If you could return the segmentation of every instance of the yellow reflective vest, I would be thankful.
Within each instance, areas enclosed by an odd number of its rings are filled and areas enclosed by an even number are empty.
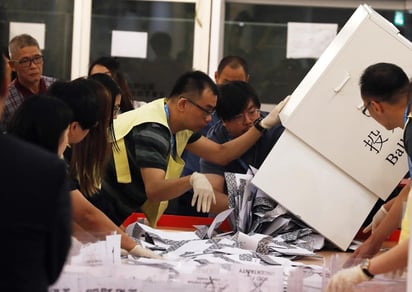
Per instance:
[[[120,115],[114,121],[114,128],[116,140],[119,149],[113,148],[113,155],[117,179],[118,183],[131,183],[132,181],[124,138],[134,127],[144,123],[151,122],[162,124],[170,130],[167,116],[165,106],[167,106],[165,97],[149,103],[144,106],[132,111],[127,112]],[[165,178],[166,179],[172,179],[179,178],[184,166],[184,162],[181,156],[193,131],[189,130],[183,130],[176,133],[174,137],[176,149],[176,156],[171,155],[173,151],[170,151]],[[148,198],[141,208],[152,227],[156,226],[158,220],[167,207],[168,201],[156,201]]]

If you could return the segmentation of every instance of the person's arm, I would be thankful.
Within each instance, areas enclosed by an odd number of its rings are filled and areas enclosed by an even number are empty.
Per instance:
[[[144,184],[147,198],[160,201],[169,200],[178,197],[184,193],[192,188],[190,181],[190,176],[186,176],[174,179],[166,179],[166,173],[164,170],[157,168],[141,168],[140,170]]]
[[[220,165],[226,165],[233,160],[239,157],[251,147],[252,147],[261,136],[261,132],[254,127],[252,127],[242,135],[234,139],[223,144],[219,144],[203,136],[193,143],[187,144],[186,149],[198,156],[210,162]]]
[[[371,279],[371,275],[373,276],[386,273],[395,273],[400,270],[401,271],[406,268],[408,260],[408,252],[409,240],[404,240],[388,251],[369,260],[369,266],[367,269],[369,275],[362,270],[362,264],[349,268],[340,270],[339,272],[332,276],[325,291],[327,292],[352,291],[353,286],[369,280]]]
[[[375,257],[370,260],[369,272],[374,275],[386,273],[398,270],[403,269],[407,266],[408,260],[408,250],[409,240],[404,240],[400,242],[400,243],[389,250]]]
[[[73,220],[72,221],[72,236],[77,240],[82,243],[94,242],[98,240],[94,237],[94,236],[84,229],[78,224]]]
[[[377,227],[384,219],[388,213],[388,212],[396,200],[396,196],[395,198],[393,198],[389,201],[382,205],[379,210],[375,213],[370,224],[363,229],[363,233],[375,232],[375,231]]]
[[[400,225],[403,209],[403,205],[407,198],[410,188],[409,184],[404,186],[399,195],[396,197],[394,202],[383,221],[380,223],[376,229],[369,237],[353,254],[350,258],[348,262],[352,262],[357,259],[364,258],[368,258],[374,256],[380,249],[383,243],[393,231],[397,229]]]
[[[246,132],[240,136],[234,139],[222,144],[217,143],[202,136],[202,137],[193,143],[187,144],[186,149],[187,149],[196,155],[210,162],[220,165],[226,165],[231,161],[239,157],[249,149],[262,135],[262,131],[258,130],[257,127],[253,126]],[[286,104],[289,99],[289,95],[277,105],[275,107],[265,118],[259,122],[260,128],[267,130],[280,123],[279,114],[282,109]]]
[[[396,199],[396,197],[393,198],[387,202],[383,205],[386,211],[389,211],[394,203]]]
[[[224,189],[225,181],[223,176],[215,174],[205,174],[205,175],[211,184],[213,188],[215,194],[216,200],[216,204],[212,204],[211,206],[210,213],[214,214],[218,214],[223,211],[228,209],[228,195],[224,193]]]
[[[133,164],[134,169],[142,176],[138,179],[143,181],[144,191],[147,198],[152,201],[166,201],[178,197],[193,187],[192,207],[197,201],[197,208],[198,212],[209,212],[210,208],[210,204],[215,202],[213,189],[208,181],[202,174],[195,172],[189,176],[185,176],[177,178],[170,178],[166,179],[166,171],[168,168],[170,149],[171,151],[170,134],[168,129],[161,125],[157,125],[153,126],[153,123],[145,123],[133,128],[131,134],[127,137],[128,141],[129,149],[134,155],[130,155],[129,163]]]
[[[113,231],[121,235],[121,248],[137,256],[152,257],[158,258],[159,256],[152,252],[139,246],[138,244],[121,229],[110,220],[106,215],[87,200],[79,190],[72,190],[70,193],[72,201],[74,226],[78,225],[77,230],[78,231],[82,229],[97,237],[101,237],[105,235],[110,235]]]

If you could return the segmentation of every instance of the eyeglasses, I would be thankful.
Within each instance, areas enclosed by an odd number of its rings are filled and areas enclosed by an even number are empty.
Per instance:
[[[368,101],[368,103],[366,105],[362,106],[361,110],[362,114],[366,116],[367,117],[371,117],[369,112],[368,109],[369,105],[370,107],[371,101]]]
[[[30,67],[32,63],[38,65],[43,63],[44,57],[41,55],[37,55],[33,57],[32,58],[26,57],[19,60],[12,60],[12,62],[17,63],[23,67]]]
[[[214,115],[215,111],[215,109],[207,109],[201,106],[191,99],[189,98],[183,97],[185,96],[180,96],[180,98],[184,98],[185,99],[190,103],[195,106],[202,111],[208,116],[209,115]]]
[[[230,120],[239,122],[244,121],[244,120],[247,115],[248,119],[249,119],[254,121],[258,116],[261,110],[255,107],[254,107],[249,109],[244,111],[244,112],[234,116],[234,117]]]

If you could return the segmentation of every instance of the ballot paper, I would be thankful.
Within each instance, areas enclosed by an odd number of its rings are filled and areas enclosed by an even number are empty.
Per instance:
[[[78,255],[68,262],[59,280],[48,291],[207,291],[284,291],[286,280],[290,271],[303,265],[291,260],[299,257],[306,256],[313,256],[313,250],[298,245],[299,241],[307,242],[304,238],[312,235],[307,229],[281,234],[276,237],[260,234],[249,235],[239,232],[232,234],[212,234],[212,238],[198,238],[195,232],[157,230],[143,224],[136,222],[126,229],[130,236],[137,235],[136,241],[161,255],[162,259],[153,259],[138,257],[131,255],[123,256],[121,260],[112,260],[113,251],[120,249],[120,240],[114,235],[108,236],[105,240],[82,245]],[[226,211],[220,218],[224,218],[231,211]],[[150,244],[144,241],[150,239]],[[306,266],[309,270],[313,268]]]
[[[222,265],[212,264],[191,269],[185,270],[189,264],[184,267],[170,268],[152,268],[146,265],[122,265],[109,277],[100,276],[101,267],[86,268],[79,266],[72,267],[70,271],[64,271],[61,277],[54,285],[49,288],[49,291],[165,291],[195,291],[200,292],[205,291],[209,292],[220,291],[234,292],[263,291],[280,292],[284,291],[284,281],[283,268],[280,266],[258,266],[231,264]]]
[[[234,228],[238,233],[238,240],[249,249],[253,246],[256,246],[252,249],[263,254],[268,254],[270,250],[286,256],[312,255],[314,250],[323,248],[324,240],[314,240],[315,237],[305,237],[308,235],[317,233],[266,194],[254,186],[251,182],[254,172],[249,172],[246,174],[239,174],[226,172],[225,175],[229,199],[229,206],[233,208],[234,219],[232,218]],[[299,248],[305,248],[301,255]],[[323,236],[317,234],[318,238],[323,238]],[[265,238],[269,238],[269,242],[266,243]],[[252,235],[248,240],[247,235]],[[272,239],[277,237],[277,241]],[[276,244],[284,245],[281,247]]]

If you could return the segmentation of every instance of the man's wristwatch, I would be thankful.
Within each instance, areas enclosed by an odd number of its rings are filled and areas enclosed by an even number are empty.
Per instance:
[[[254,121],[254,126],[257,130],[263,134],[264,133],[268,130],[264,128],[260,125],[260,123],[263,119],[264,118],[260,117]]]
[[[370,274],[369,268],[370,264],[370,259],[365,259],[361,261],[360,266],[360,267],[362,271],[369,279],[370,280],[374,278],[374,276],[371,272]]]

